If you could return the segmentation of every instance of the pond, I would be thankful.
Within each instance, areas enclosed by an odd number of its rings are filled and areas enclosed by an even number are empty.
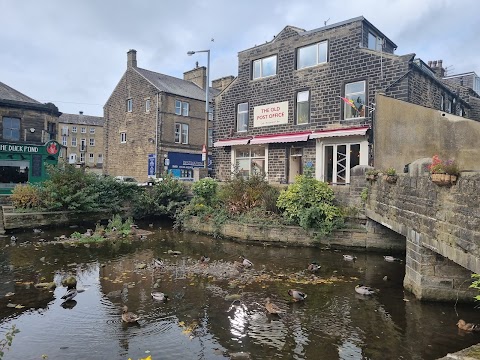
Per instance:
[[[292,248],[241,243],[173,230],[169,223],[139,224],[141,228],[154,231],[147,239],[95,248],[82,245],[74,247],[46,243],[56,236],[86,229],[57,228],[35,233],[31,230],[14,234],[18,239],[11,245],[10,234],[0,240],[3,251],[0,256],[0,339],[13,324],[20,330],[3,359],[138,359],[150,356],[153,360],[166,359],[435,359],[479,342],[480,336],[459,331],[455,325],[459,317],[473,322],[479,318],[473,305],[422,303],[403,290],[404,262],[384,262],[382,254],[356,253],[356,262],[344,261],[342,252],[316,248]],[[67,290],[60,283],[69,273],[78,279],[77,288],[84,290],[66,305],[61,298]],[[121,318],[123,304],[141,317],[137,324],[126,325]],[[376,295],[369,297],[356,294],[354,288],[360,282],[380,290]],[[264,304],[267,296],[285,312],[279,316],[266,314]],[[242,254],[254,263],[253,269],[239,272],[234,264]],[[287,293],[292,287],[308,294],[305,302],[293,302]],[[33,283],[55,281],[58,286],[53,290],[37,290]],[[151,291],[162,291],[170,296],[167,302],[152,300]],[[317,275],[304,270],[313,259],[322,265]],[[159,257],[165,263],[159,268],[153,267],[152,260]],[[198,261],[202,255],[210,257],[209,263],[203,265]],[[180,251],[181,255],[173,255],[171,251]],[[14,309],[8,303],[19,305]]]

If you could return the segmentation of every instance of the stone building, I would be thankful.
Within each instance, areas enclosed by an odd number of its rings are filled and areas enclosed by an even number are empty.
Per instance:
[[[246,176],[258,172],[264,172],[269,182],[291,182],[308,167],[312,169],[316,178],[334,184],[349,184],[350,168],[359,165],[373,165],[373,143],[375,127],[376,95],[381,93],[390,97],[422,106],[460,114],[464,117],[480,120],[475,95],[465,89],[461,90],[444,82],[441,62],[433,69],[413,54],[395,55],[398,46],[362,16],[309,31],[288,25],[269,42],[238,52],[238,77],[216,97],[215,143],[213,152],[214,176],[225,181],[234,170]]]
[[[46,164],[57,164],[59,154],[61,151],[60,146],[55,140],[58,118],[61,114],[56,106],[50,103],[43,104],[0,82],[0,195],[10,194],[12,189],[18,184],[28,182],[33,183],[40,182],[46,179]]]
[[[206,67],[197,67],[184,73],[184,80],[137,67],[136,50],[130,50],[127,54],[127,69],[104,106],[105,132],[105,148],[104,173],[115,176],[132,176],[141,182],[150,177],[160,177],[165,170],[177,177],[188,180],[193,178],[193,168],[205,166],[202,160],[202,148],[205,138],[205,101]],[[210,87],[209,99],[212,99],[219,91]],[[222,87],[222,81],[217,82],[217,86]],[[210,128],[213,121],[209,121]]]
[[[103,117],[84,115],[81,110],[78,114],[68,114],[64,113],[59,117],[58,124],[58,128],[57,141],[66,148],[64,156],[66,161],[69,163],[83,166],[89,170],[100,173],[102,172],[104,156],[104,133],[103,128],[104,122]]]

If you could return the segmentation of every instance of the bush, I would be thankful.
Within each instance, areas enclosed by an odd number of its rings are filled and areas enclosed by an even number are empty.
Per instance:
[[[195,197],[203,199],[204,204],[211,205],[215,202],[217,198],[217,194],[218,184],[216,180],[207,177],[193,183],[192,187],[192,191]]]
[[[388,176],[395,176],[396,174],[396,169],[392,167],[390,167],[385,170],[384,169],[384,174]]]
[[[14,206],[18,208],[29,209],[37,209],[42,207],[41,193],[40,189],[36,186],[31,184],[26,184],[24,185],[16,185],[12,192],[11,199]]]
[[[277,205],[280,209],[283,209],[283,214],[286,219],[292,223],[297,224],[306,229],[313,228],[328,233],[340,223],[342,222],[342,215],[340,209],[333,205],[334,193],[327,183],[319,181],[308,175],[300,175],[296,177],[295,183],[290,185],[287,189],[281,192],[278,198]]]
[[[161,182],[156,183],[154,186],[148,188],[143,192],[137,195],[134,200],[133,209],[135,217],[141,217],[165,215],[173,218],[178,209],[184,206],[187,202],[187,190],[185,184],[176,179],[170,174],[166,174]]]

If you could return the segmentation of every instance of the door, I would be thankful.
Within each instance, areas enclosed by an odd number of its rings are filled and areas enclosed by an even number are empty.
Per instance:
[[[295,177],[298,175],[302,174],[302,149],[300,148],[290,148],[289,166],[288,183],[292,183],[295,181]]]
[[[350,183],[350,169],[360,164],[360,144],[351,143],[353,144],[339,144],[325,145],[324,150],[324,173],[325,181],[331,184],[337,184],[341,185]]]
[[[70,154],[69,157],[69,164],[75,164],[76,162],[76,154]]]

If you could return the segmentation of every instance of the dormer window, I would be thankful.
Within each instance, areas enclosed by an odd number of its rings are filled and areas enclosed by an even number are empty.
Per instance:
[[[297,51],[297,69],[300,69],[313,66],[327,62],[328,42],[324,41],[322,42],[300,48]]]
[[[374,34],[370,32],[368,34],[368,48],[374,50],[378,51],[382,51],[383,49],[383,39]]]
[[[276,75],[277,67],[277,55],[275,55],[264,58],[253,61],[253,79],[257,79]]]

